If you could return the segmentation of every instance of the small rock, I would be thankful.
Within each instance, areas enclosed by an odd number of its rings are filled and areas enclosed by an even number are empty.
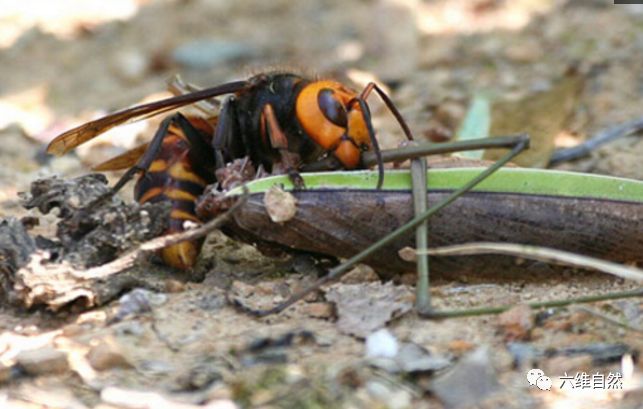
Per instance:
[[[532,367],[535,361],[543,356],[543,353],[532,345],[531,343],[519,342],[511,342],[507,344],[507,349],[511,356],[513,360],[515,366],[520,368],[525,367]]]
[[[416,373],[434,371],[446,368],[452,362],[448,358],[443,356],[433,355],[423,347],[417,344],[408,342],[395,345],[397,348],[395,355],[391,356],[392,350],[384,352],[390,356],[378,356],[369,357],[368,361],[370,365],[380,368],[392,373]]]
[[[375,331],[366,337],[366,357],[373,358],[379,357],[384,358],[394,358],[397,354],[399,350],[399,345],[396,339],[386,328]]]
[[[404,343],[395,357],[395,361],[403,372],[413,373],[418,372],[433,371],[442,369],[446,367],[450,364],[450,360],[443,356],[432,355],[424,348],[414,343]]]
[[[34,376],[56,373],[62,373],[69,370],[69,365],[66,353],[51,347],[45,347],[39,349],[24,351],[19,353],[16,358],[17,363],[27,374]]]
[[[148,290],[140,288],[137,288],[119,298],[119,308],[114,319],[117,321],[121,320],[130,315],[136,315],[151,311],[153,306],[159,306],[163,304],[167,301],[167,295],[163,294],[158,294]]]
[[[333,303],[321,302],[313,302],[305,304],[302,308],[302,312],[309,316],[316,318],[323,318],[327,319],[333,317],[335,312]]]
[[[534,317],[531,308],[527,305],[522,304],[511,308],[498,316],[497,321],[497,325],[503,333],[506,341],[510,341],[525,340],[529,339],[530,332],[534,325]]]
[[[363,264],[358,264],[358,265],[341,278],[340,282],[347,284],[354,284],[366,282],[370,282],[379,281],[380,279],[374,270],[370,266]]]
[[[494,393],[499,390],[500,386],[487,348],[481,347],[464,357],[450,370],[445,374],[439,377],[432,382],[429,388],[442,402],[446,408],[456,408],[470,405],[479,404],[485,399]]]
[[[99,371],[116,367],[129,367],[130,365],[116,341],[110,338],[102,340],[97,344],[91,347],[91,348],[87,354],[88,361],[93,368]]]

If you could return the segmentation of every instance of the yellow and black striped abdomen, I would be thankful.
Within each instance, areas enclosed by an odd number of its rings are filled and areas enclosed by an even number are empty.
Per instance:
[[[202,118],[188,117],[186,122],[172,121],[158,153],[146,173],[139,178],[135,188],[135,198],[139,203],[166,201],[171,202],[171,211],[166,230],[168,234],[184,231],[187,223],[202,224],[202,221],[195,215],[195,202],[204,191],[205,187],[215,181],[214,166],[215,168],[214,155],[210,142],[214,131],[215,121],[206,121]],[[188,269],[194,266],[204,240],[197,240],[180,243],[161,249],[161,256],[166,264],[181,269]],[[191,132],[192,138],[199,137],[203,143],[196,146],[190,142],[185,133]]]

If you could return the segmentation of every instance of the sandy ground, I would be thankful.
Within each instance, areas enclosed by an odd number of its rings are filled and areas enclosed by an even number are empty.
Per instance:
[[[73,177],[87,172],[88,167],[130,147],[151,134],[159,119],[120,128],[62,158],[45,158],[43,145],[63,130],[109,111],[165,95],[165,81],[177,72],[192,83],[208,87],[276,66],[336,78],[358,87],[373,78],[383,82],[417,137],[430,140],[452,137],[473,95],[483,92],[499,96],[509,104],[507,116],[535,119],[524,128],[544,130],[559,146],[577,143],[605,127],[640,117],[643,111],[643,58],[643,10],[638,6],[615,6],[605,1],[417,1],[413,0],[327,1],[118,0],[106,7],[99,1],[60,1],[56,9],[36,0],[2,4],[0,14],[0,217],[26,216],[16,196],[38,177],[55,173]],[[123,301],[87,311],[25,311],[0,304],[0,408],[72,408],[391,407],[640,407],[643,397],[643,336],[643,304],[640,298],[591,304],[588,309],[564,308],[528,312],[517,308],[511,315],[425,321],[412,312],[383,323],[400,344],[422,347],[405,363],[433,357],[418,370],[389,371],[366,359],[366,345],[321,293],[277,316],[258,319],[239,312],[226,301],[230,291],[246,299],[280,301],[312,278],[290,273],[286,262],[261,256],[255,249],[217,234],[211,236],[198,268],[207,274],[201,283],[183,282],[181,276],[165,278],[166,292],[143,294],[151,309],[115,321]],[[488,304],[511,304],[632,289],[634,284],[604,276],[568,271],[563,274],[506,282],[481,282],[470,276],[455,282],[438,280],[432,290],[438,306],[461,307]],[[566,169],[643,179],[643,140],[633,135],[593,152],[589,158],[560,166]],[[397,297],[363,268],[325,292],[326,296],[352,286],[367,299],[380,295],[407,311],[414,288],[402,283]],[[561,375],[604,374],[622,373],[624,389],[560,389]],[[403,135],[390,115],[376,99],[371,104],[379,139],[385,147],[395,147]],[[525,373],[536,366],[554,381],[551,392],[528,385]],[[584,77],[582,89],[555,91],[572,67]],[[18,359],[34,362],[35,369],[14,371]],[[38,231],[51,234],[53,218],[45,218]],[[625,328],[605,319],[606,314],[626,323]],[[540,91],[549,96],[537,102],[531,97]],[[457,385],[479,385],[462,393]],[[43,351],[44,356],[29,356],[29,350]]]

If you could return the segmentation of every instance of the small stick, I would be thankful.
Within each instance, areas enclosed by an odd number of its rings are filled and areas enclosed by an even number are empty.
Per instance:
[[[341,277],[349,271],[356,264],[418,226],[434,214],[450,204],[459,197],[474,187],[507,163],[522,151],[528,147],[529,138],[526,134],[522,136],[512,150],[492,165],[484,170],[474,178],[459,189],[455,191],[442,201],[383,238],[349,259],[344,263],[330,270],[326,276],[318,280],[311,286],[295,294],[289,299],[281,304],[271,309],[252,312],[258,316],[264,316],[281,312],[324,284]]]
[[[604,260],[560,250],[537,246],[507,243],[479,242],[448,246],[425,250],[426,254],[433,256],[461,256],[483,254],[501,254],[515,256],[540,261],[596,270],[600,271],[625,279],[641,282],[643,282],[643,270]]]
[[[212,220],[196,228],[169,235],[158,237],[141,244],[136,248],[126,253],[120,257],[106,264],[86,270],[81,273],[73,274],[80,278],[87,279],[94,279],[106,277],[132,267],[138,259],[147,254],[152,253],[165,247],[185,241],[197,239],[205,236],[226,222],[234,213],[238,209],[246,203],[248,195],[248,191],[244,187],[244,194],[225,212]]]
[[[587,307],[583,306],[579,306],[573,309],[580,311],[585,312],[603,320],[614,325],[636,332],[643,333],[643,328],[639,326],[635,326],[621,321],[615,317],[601,312],[592,308]]]
[[[562,162],[574,160],[589,155],[591,151],[596,149],[602,145],[624,136],[630,135],[643,129],[643,117],[622,124],[613,126],[602,130],[598,132],[589,139],[579,145],[568,148],[560,149],[556,150],[552,155],[550,159],[549,166],[554,165]]]
[[[172,77],[168,82],[168,91],[177,96],[185,95],[193,92],[200,91],[201,89],[191,84],[184,82],[178,74]],[[206,100],[197,101],[193,105],[208,117],[217,114],[220,103],[216,98],[211,98]]]
[[[499,254],[510,255],[558,264],[572,265],[578,267],[596,269],[622,278],[643,282],[643,271],[639,269],[590,257],[553,249],[535,246],[506,243],[496,243],[480,242],[429,249],[425,251],[430,256],[462,256],[478,254]],[[616,299],[643,296],[643,288],[629,291],[609,293],[604,295],[595,295],[569,299],[527,303],[533,309],[551,307],[557,307],[580,303],[586,303]],[[511,305],[494,307],[487,307],[453,310],[436,310],[424,312],[418,311],[422,316],[429,318],[447,318],[484,315],[501,313],[512,307]]]

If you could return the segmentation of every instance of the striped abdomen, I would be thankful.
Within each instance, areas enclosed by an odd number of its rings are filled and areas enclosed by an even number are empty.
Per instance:
[[[187,223],[203,224],[195,213],[195,202],[207,186],[215,181],[214,167],[214,154],[210,146],[216,120],[207,121],[198,117],[186,117],[187,121],[183,121],[172,119],[159,151],[148,170],[137,182],[134,193],[136,200],[140,203],[168,200],[171,204],[171,211],[166,234],[184,231]],[[188,241],[169,246],[161,250],[161,256],[166,264],[181,269],[191,268],[195,263],[203,243],[203,239],[194,241]],[[187,133],[202,140],[202,144],[196,145],[189,142]]]

